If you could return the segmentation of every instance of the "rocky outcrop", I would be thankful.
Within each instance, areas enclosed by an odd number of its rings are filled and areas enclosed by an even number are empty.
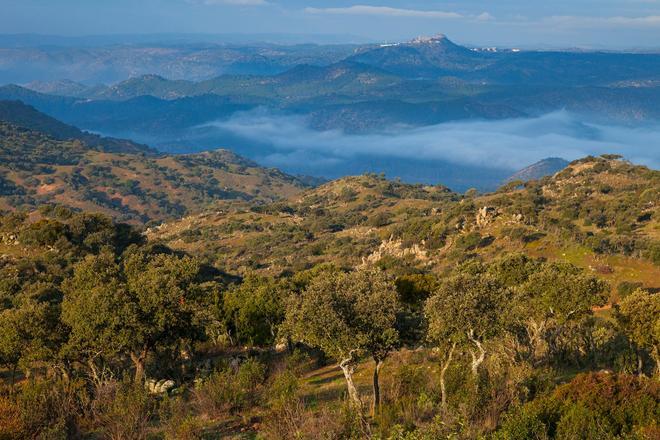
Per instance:
[[[16,234],[8,233],[3,233],[5,234],[0,234],[0,243],[7,245],[15,246],[20,244],[18,237]]]
[[[476,224],[480,227],[484,227],[492,223],[493,220],[498,216],[499,216],[499,212],[496,208],[492,207],[485,206],[478,210],[476,217]]]
[[[425,243],[423,240],[421,244],[414,244],[410,247],[404,247],[402,240],[395,240],[392,236],[387,240],[382,242],[378,249],[367,257],[363,258],[362,265],[365,265],[377,262],[386,256],[390,256],[398,258],[403,258],[411,256],[419,260],[425,261],[428,260],[428,252],[423,247]]]

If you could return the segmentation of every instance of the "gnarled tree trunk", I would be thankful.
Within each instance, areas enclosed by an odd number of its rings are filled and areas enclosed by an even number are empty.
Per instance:
[[[474,331],[470,330],[468,333],[468,337],[471,342],[476,346],[479,353],[478,357],[474,351],[470,351],[472,359],[471,368],[473,376],[477,376],[479,367],[485,359],[485,351],[480,341],[477,340],[474,336]]]
[[[479,367],[485,359],[485,351],[480,341],[475,338],[473,329],[468,332],[468,337],[471,342],[477,347],[478,355],[475,351],[469,350],[472,358],[471,369],[473,377],[475,381],[475,390],[479,390]]]
[[[133,353],[130,354],[131,359],[134,364],[135,368],[134,383],[138,384],[144,380],[145,369],[145,365],[146,359],[148,352],[147,348],[143,348],[139,354]]]
[[[372,417],[376,416],[380,409],[381,399],[380,395],[379,378],[379,373],[383,363],[382,359],[374,356],[375,365],[373,375],[373,398],[372,413]]]
[[[340,362],[339,366],[344,374],[347,385],[347,389],[349,397],[350,403],[358,408],[362,408],[362,403],[359,397],[357,389],[353,380],[353,375],[355,371],[355,365],[356,361],[354,357],[356,352],[351,351],[348,357]]]
[[[441,400],[441,408],[446,411],[447,400],[446,387],[445,382],[445,378],[446,372],[449,367],[451,363],[453,358],[453,354],[457,344],[458,343],[454,342],[453,343],[448,353],[445,361],[442,365],[440,373]]]

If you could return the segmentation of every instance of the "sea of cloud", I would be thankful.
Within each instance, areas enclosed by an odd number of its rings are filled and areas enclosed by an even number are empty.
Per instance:
[[[366,157],[436,161],[489,169],[516,170],[548,157],[560,157],[571,160],[590,155],[617,153],[636,163],[644,164],[656,169],[660,167],[660,125],[633,126],[609,125],[590,122],[583,117],[562,110],[537,117],[500,120],[460,121],[422,127],[391,127],[371,134],[351,134],[338,130],[318,131],[310,128],[304,116],[274,114],[263,109],[235,114],[231,119],[206,124],[205,129],[213,128],[244,140],[269,146],[258,159],[263,164],[291,169],[301,165],[306,169],[316,167],[339,166],[343,163]]]

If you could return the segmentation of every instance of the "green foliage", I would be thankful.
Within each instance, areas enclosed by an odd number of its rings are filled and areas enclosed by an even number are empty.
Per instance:
[[[653,263],[659,266],[660,266],[660,242],[653,242],[649,247],[648,252],[647,250],[648,257]]]
[[[622,281],[617,287],[617,293],[620,300],[624,299],[635,291],[643,286],[643,284],[639,282]]]
[[[461,273],[443,281],[435,292],[428,300],[425,307],[425,314],[428,321],[428,334],[430,339],[436,342],[461,341],[470,338],[485,339],[497,335],[503,327],[503,309],[506,303],[511,297],[511,292],[497,279],[489,275]]]
[[[398,299],[394,284],[380,271],[371,269],[345,273],[338,272],[325,274],[314,279],[299,297],[293,297],[287,311],[287,329],[295,339],[321,349],[328,355],[337,359],[351,358],[353,353],[366,352],[377,356],[393,349],[397,345],[398,335],[394,327],[398,308]]]
[[[656,364],[656,374],[660,375],[660,295],[638,289],[624,299],[618,307],[616,315],[618,321],[624,333],[631,342],[640,349],[646,350],[654,360]]]
[[[627,375],[618,375],[603,373],[580,374],[570,383],[559,387],[551,394],[534,400],[509,414],[493,438],[519,440],[534,438],[543,439],[585,439],[644,438],[642,432],[648,428],[656,428],[657,419],[660,414],[660,386],[654,381]]]
[[[88,257],[76,266],[73,277],[64,283],[65,298],[62,307],[62,321],[72,329],[67,346],[68,352],[92,360],[100,351],[103,355],[112,357],[120,354],[130,356],[136,368],[136,381],[142,377],[147,355],[155,350],[171,349],[184,341],[201,337],[201,324],[195,320],[199,289],[198,281],[200,266],[194,259],[167,254],[154,253],[141,249],[131,248],[125,253],[121,262],[117,263],[112,255],[108,253]]]
[[[47,303],[31,300],[24,303],[19,307],[0,311],[0,365],[4,365],[12,370],[19,366],[27,368],[35,361],[44,360],[53,360],[57,351],[61,335],[61,330],[58,326],[58,309]]]
[[[213,416],[249,408],[258,402],[259,397],[257,392],[265,380],[266,367],[255,359],[249,359],[240,365],[237,371],[227,368],[215,372],[196,386],[194,394],[195,404],[200,412]]]
[[[269,278],[252,275],[248,275],[241,284],[232,288],[224,294],[224,309],[226,324],[229,329],[233,331],[237,343],[250,344],[262,346],[273,344],[277,335],[278,327],[284,319],[285,309],[284,302],[289,293],[289,287],[286,283]]]

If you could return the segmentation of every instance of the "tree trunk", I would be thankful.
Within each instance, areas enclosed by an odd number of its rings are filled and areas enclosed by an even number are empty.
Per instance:
[[[339,365],[345,377],[350,402],[358,408],[362,408],[362,403],[359,397],[358,392],[353,380],[353,376],[355,369],[354,351],[349,352],[349,357],[341,361]]]
[[[476,354],[475,351],[469,350],[472,358],[471,368],[472,374],[474,380],[474,384],[475,392],[479,392],[479,367],[485,359],[485,351],[480,341],[474,337],[474,333],[472,329],[468,333],[468,338],[477,348],[479,355]]]
[[[637,373],[640,377],[644,375],[643,357],[642,352],[639,348],[636,350],[637,362]]]
[[[10,390],[12,395],[14,394],[15,390],[15,381],[17,368],[17,364],[13,364],[11,370],[11,386]]]
[[[383,362],[381,359],[374,357],[375,365],[373,376],[373,398],[372,413],[372,417],[374,417],[379,413],[380,409],[381,400],[380,396],[379,379],[379,372],[382,366]]]
[[[441,408],[445,412],[447,403],[447,398],[445,382],[445,375],[447,370],[451,363],[453,358],[453,354],[457,344],[456,342],[453,342],[446,359],[441,368],[440,375],[441,399]]]
[[[655,374],[659,379],[660,377],[660,350],[659,348],[656,344],[651,351],[651,355],[655,363]]]
[[[476,355],[474,351],[470,351],[472,359],[471,367],[472,373],[475,378],[478,376],[478,369],[485,359],[485,351],[482,345],[474,336],[474,333],[471,329],[468,333],[468,337],[472,343],[476,346],[479,352],[479,356]]]
[[[134,364],[135,368],[134,383],[137,384],[141,383],[144,379],[145,369],[145,365],[146,357],[148,352],[145,347],[139,354],[131,353],[130,356]]]

